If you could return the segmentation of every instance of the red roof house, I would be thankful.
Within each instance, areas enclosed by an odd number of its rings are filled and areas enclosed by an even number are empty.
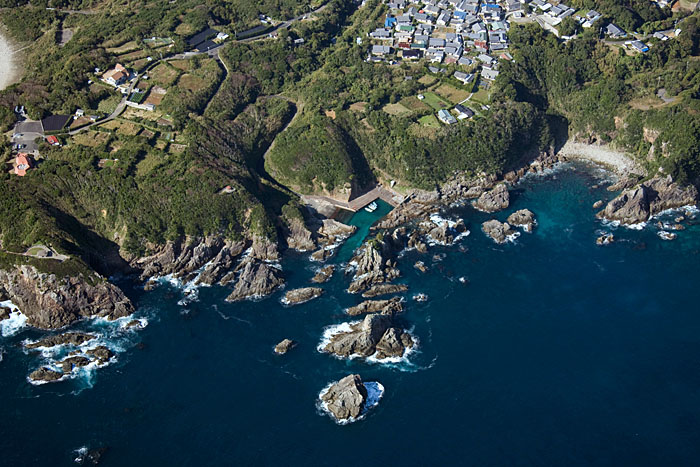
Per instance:
[[[24,153],[19,153],[16,157],[15,162],[14,173],[19,176],[25,176],[27,172],[32,166],[32,162],[30,156]]]
[[[57,137],[52,135],[46,137],[46,140],[50,145],[55,146],[59,146],[60,144],[60,143]]]

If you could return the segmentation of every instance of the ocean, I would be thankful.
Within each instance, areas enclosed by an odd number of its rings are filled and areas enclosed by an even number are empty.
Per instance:
[[[675,241],[661,240],[654,222],[634,230],[597,221],[592,203],[614,197],[605,188],[606,172],[584,163],[567,163],[540,176],[527,176],[512,192],[511,208],[489,216],[466,205],[452,207],[443,217],[463,218],[472,233],[451,247],[431,246],[429,253],[403,252],[399,261],[400,282],[409,285],[401,324],[419,340],[419,348],[404,361],[390,364],[340,360],[316,351],[326,327],[352,320],[342,311],[362,298],[345,293],[350,278],[338,270],[320,299],[294,307],[281,306],[282,291],[262,301],[227,304],[227,288],[207,286],[185,300],[183,290],[165,281],[157,289],[145,293],[139,284],[121,283],[133,298],[146,328],[124,332],[119,323],[87,322],[80,327],[104,334],[103,341],[119,352],[116,364],[88,371],[72,380],[38,386],[30,385],[25,378],[49,356],[24,352],[17,344],[43,335],[27,328],[4,329],[0,342],[0,447],[3,465],[73,465],[79,448],[106,448],[101,465],[697,465],[700,461],[700,310],[694,290],[700,281],[700,224],[689,219]],[[384,395],[362,420],[341,426],[318,408],[318,393],[331,382],[353,372],[384,387]],[[538,222],[533,234],[523,233],[513,242],[498,246],[480,231],[481,222],[493,217],[503,220],[512,212],[523,207],[534,211]],[[282,261],[288,289],[307,285],[319,264],[310,262],[307,254],[287,253]],[[286,337],[300,343],[284,357],[273,354],[273,346]],[[616,242],[603,247],[595,244],[602,231],[614,233]],[[423,274],[412,267],[420,259],[430,268]],[[429,301],[417,303],[412,296],[427,293]],[[660,217],[668,221],[679,215],[677,211]],[[333,261],[348,260],[343,249]]]

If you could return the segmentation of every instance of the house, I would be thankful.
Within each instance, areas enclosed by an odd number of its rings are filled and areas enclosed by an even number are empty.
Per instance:
[[[457,123],[457,119],[453,116],[446,110],[442,109],[438,111],[438,119],[444,123],[448,125],[451,125]]]
[[[644,53],[649,51],[649,47],[645,44],[638,40],[634,40],[636,41],[632,41],[630,45],[636,50],[640,52]]]
[[[24,153],[19,153],[16,157],[14,167],[14,171],[15,175],[22,177],[26,175],[27,171],[32,168],[32,159],[28,154]]]
[[[455,110],[458,114],[458,119],[462,120],[464,119],[473,117],[475,114],[471,109],[467,107],[460,104],[459,104],[455,106]]]
[[[76,110],[75,115],[76,117],[80,117],[84,116],[84,110],[79,108],[79,109]]]
[[[384,27],[388,29],[393,28],[397,21],[395,17],[388,17],[385,19],[384,26]]]
[[[125,67],[118,63],[117,63],[114,69],[107,71],[103,76],[103,80],[109,84],[113,86],[118,86],[122,84],[130,77],[130,73],[128,71]]]
[[[404,59],[411,60],[415,60],[420,59],[422,54],[420,50],[412,49],[410,50],[405,50],[402,52],[402,56]]]
[[[369,35],[372,39],[383,40],[392,40],[391,33],[391,32],[385,29],[377,29],[376,30],[371,32]]]
[[[626,36],[627,34],[626,32],[611,22],[607,27],[606,30],[606,34],[613,38],[622,38]]]
[[[380,45],[373,45],[372,47],[371,54],[377,56],[381,56],[385,55],[390,54],[392,50],[390,46]]]
[[[486,79],[492,81],[496,79],[500,71],[486,68],[485,67],[482,71],[481,76]]]
[[[458,80],[464,84],[466,85],[470,83],[474,80],[474,75],[470,73],[466,73],[458,71],[456,71],[453,76]]]
[[[47,143],[53,146],[60,146],[60,143],[57,137],[53,135],[49,135],[51,136],[47,136],[46,139]]]

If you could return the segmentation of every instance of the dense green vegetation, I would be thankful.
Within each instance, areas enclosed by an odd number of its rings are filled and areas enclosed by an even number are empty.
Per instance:
[[[639,156],[641,161],[648,165],[653,174],[660,165],[667,172],[684,181],[695,180],[700,176],[700,132],[694,131],[700,124],[700,63],[697,59],[700,52],[700,20],[696,14],[681,22],[682,33],[676,40],[656,41],[649,53],[629,55],[622,49],[608,47],[590,35],[563,44],[534,26],[513,28],[510,35],[515,47],[515,62],[505,63],[498,79],[499,92],[493,97],[531,103],[543,111],[561,115],[568,120],[571,134],[584,138],[612,141]],[[650,153],[653,141],[649,138],[649,131],[657,135],[661,144],[654,145],[654,152]],[[665,93],[667,102],[656,96],[660,90]]]
[[[435,109],[415,98],[420,92],[451,105],[475,91],[452,78],[457,65],[445,65],[445,74],[430,74],[425,63],[391,65],[366,62],[369,44],[356,42],[383,21],[387,7],[381,0],[369,0],[360,12],[352,2],[332,0],[318,17],[279,31],[279,39],[249,43],[233,42],[219,52],[229,74],[213,59],[179,60],[152,67],[148,58],[184,51],[187,38],[210,25],[232,33],[257,24],[260,12],[276,19],[296,16],[319,2],[218,0],[138,1],[46,0],[15,8],[2,18],[16,40],[36,42],[30,50],[26,79],[0,94],[0,127],[7,131],[16,120],[11,107],[22,103],[33,117],[85,109],[108,112],[120,99],[113,89],[96,82],[94,68],[107,69],[120,60],[154,76],[139,84],[146,97],[154,85],[168,89],[155,117],[137,113],[91,130],[84,138],[66,138],[64,147],[41,146],[41,164],[22,179],[3,172],[0,176],[0,238],[4,251],[21,252],[34,243],[45,243],[82,258],[76,262],[106,271],[127,254],[144,254],[151,246],[187,235],[219,234],[232,238],[259,234],[275,239],[278,227],[302,215],[289,188],[303,192],[355,192],[375,181],[397,180],[400,188],[434,188],[457,172],[472,174],[503,172],[517,166],[525,155],[553,147],[558,128],[568,125],[570,135],[583,139],[609,141],[635,154],[654,174],[659,167],[683,181],[696,181],[700,175],[700,29],[698,14],[680,21],[681,37],[665,42],[648,39],[653,48],[646,54],[633,54],[598,39],[596,27],[583,31],[569,20],[561,27],[578,38],[564,43],[535,25],[511,27],[513,62],[502,62],[500,77],[488,90],[481,88],[470,103],[478,116],[450,127],[436,123]],[[679,19],[645,1],[571,1],[579,8],[594,8],[627,30],[650,31]],[[75,34],[62,48],[56,44],[61,30],[68,28]],[[78,15],[46,8],[94,9],[95,15]],[[7,141],[0,146],[3,165],[11,155]],[[163,44],[146,45],[143,38],[166,38]]]

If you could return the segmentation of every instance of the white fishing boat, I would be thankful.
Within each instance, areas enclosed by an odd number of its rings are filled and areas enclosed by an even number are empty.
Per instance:
[[[375,202],[373,202],[371,203],[365,207],[365,211],[370,212],[370,213],[375,211],[378,207],[377,203]]]

